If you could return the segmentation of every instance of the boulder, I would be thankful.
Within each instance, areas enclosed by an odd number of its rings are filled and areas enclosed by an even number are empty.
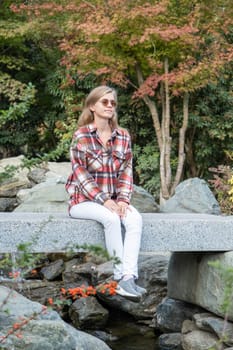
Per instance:
[[[19,155],[21,156],[5,158],[0,160],[0,173],[5,172],[5,170],[7,166],[11,166],[17,168],[16,172],[16,176],[25,177],[27,177],[28,171],[28,169],[27,168],[23,168],[21,167],[23,159],[26,158],[22,155]]]
[[[17,206],[18,204],[16,198],[4,197],[2,198],[0,198],[0,212],[10,212],[14,210]]]
[[[141,213],[152,213],[159,212],[160,210],[159,206],[155,201],[153,196],[144,189],[142,187],[134,185],[134,189],[131,200],[132,205],[136,207]]]
[[[194,315],[194,320],[199,329],[206,331],[209,331],[217,335],[222,340],[224,344],[229,346],[233,346],[233,323],[227,321],[219,317],[217,317],[212,314],[207,314],[203,313],[205,314],[198,314]]]
[[[216,199],[213,194],[210,190],[206,181],[202,179],[196,178],[191,178],[182,182],[176,187],[175,194],[163,204],[160,208],[160,212],[171,213],[203,213],[209,214],[220,215],[221,213],[219,205]]]
[[[199,307],[195,305],[178,300],[175,300],[170,298],[166,298],[156,307],[156,319],[157,327],[163,332],[181,332],[183,322],[186,320],[191,320],[194,314],[203,310]]]
[[[169,334],[164,334],[159,337],[159,347],[164,350],[183,350],[181,346],[181,334],[179,333],[167,333]]]
[[[36,185],[32,188],[28,190],[20,190],[17,196],[18,200],[22,203],[13,211],[20,212],[61,212],[66,213],[68,206],[68,195],[65,190],[64,184],[58,183],[54,180],[49,180],[51,181],[44,182]]]
[[[87,298],[81,297],[74,302],[69,309],[69,315],[72,321],[72,323],[76,328],[87,329],[102,329],[106,325],[108,318],[109,314],[108,310],[103,307],[98,301],[95,297],[89,297]]]
[[[217,346],[219,340],[216,335],[203,331],[199,330],[195,330],[191,332],[186,334],[182,334],[181,339],[182,349],[185,350],[209,350],[211,349],[215,350],[219,349]]]
[[[30,185],[29,181],[25,179],[21,180],[19,180],[14,178],[3,182],[0,187],[0,197],[7,197],[12,198],[16,196],[17,192],[21,189],[25,188],[25,189],[30,187]]]
[[[226,349],[226,348],[222,342],[222,341],[221,337],[220,340],[217,335],[212,332],[209,332],[209,331],[199,327],[195,321],[185,320],[183,323],[181,337],[182,350],[202,350],[222,350]]]
[[[60,317],[57,312],[48,310],[42,305],[37,302],[33,302],[16,292],[12,291],[8,288],[0,286],[0,339],[5,336],[10,330],[15,329],[14,333],[5,338],[4,342],[1,343],[1,349],[11,349],[16,348],[19,350],[27,348],[33,350],[49,349],[54,350],[110,350],[110,349],[102,340],[78,330],[63,321]],[[23,327],[19,325],[25,320]]]
[[[47,280],[50,281],[54,280],[60,276],[64,270],[64,261],[61,259],[59,259],[55,261],[48,264],[42,268],[40,272],[43,277]]]
[[[65,268],[63,272],[62,277],[64,283],[65,289],[74,288],[77,286],[86,285],[86,286],[91,285],[93,285],[96,273],[95,270],[96,270],[96,266],[91,261],[89,262],[79,264],[79,258],[75,258],[65,263]]]
[[[46,167],[36,167],[29,171],[28,175],[27,176],[30,181],[33,185],[46,181],[46,174],[48,170]]]

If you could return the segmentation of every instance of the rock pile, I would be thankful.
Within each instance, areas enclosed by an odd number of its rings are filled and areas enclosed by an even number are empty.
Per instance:
[[[223,253],[173,253],[169,261],[168,274],[168,291],[167,296],[157,308],[156,313],[156,320],[158,328],[166,334],[160,335],[160,344],[162,348],[167,348],[168,344],[172,345],[171,349],[190,350],[204,350],[215,349],[213,350],[233,349],[233,308],[232,297],[233,287],[232,283],[233,261],[233,251]]]
[[[91,333],[100,335],[101,339],[108,340],[112,337],[107,331],[102,332],[107,326],[109,319],[110,310],[114,309],[129,314],[144,327],[151,330],[153,326],[153,320],[156,308],[161,302],[166,295],[167,289],[167,271],[169,256],[164,255],[144,256],[140,256],[139,265],[140,278],[139,283],[147,289],[148,293],[144,296],[140,302],[135,302],[117,295],[102,294],[101,290],[96,287],[102,284],[107,283],[112,279],[113,273],[113,267],[112,262],[100,257],[87,252],[78,253],[57,254],[59,253],[48,254],[40,259],[33,271],[29,271],[25,274],[24,279],[12,282],[4,280],[2,282],[7,288],[11,287],[25,297],[40,305],[48,305],[50,300],[53,300],[53,306],[62,318],[76,329]],[[97,296],[84,297],[80,296],[69,305],[66,303],[60,303],[61,299],[61,290],[68,290],[72,288],[83,287],[87,288],[93,286],[97,288]],[[21,305],[18,311],[12,310],[10,325],[8,318],[4,316],[0,306],[0,321],[2,328],[0,332],[0,336],[6,334],[8,330],[12,327],[12,322],[19,322],[20,316],[26,316],[30,314],[29,307],[37,304],[30,304],[29,301],[25,312],[24,309],[25,302]],[[41,318],[32,321],[35,326],[33,335],[39,339],[39,331],[43,334],[50,334],[46,322],[41,322]],[[53,327],[58,327],[57,338],[60,333],[68,331],[56,314]],[[15,294],[9,297],[9,303],[14,303]],[[14,344],[18,337],[9,337],[9,340]],[[73,349],[68,343],[64,343],[67,349]],[[91,345],[88,349],[104,349],[106,348],[91,347]],[[18,294],[15,301],[20,302],[21,298]],[[30,327],[25,328],[26,336],[28,331]],[[5,300],[0,298],[0,305]],[[58,349],[52,346],[51,349]],[[87,349],[84,347],[79,350]]]

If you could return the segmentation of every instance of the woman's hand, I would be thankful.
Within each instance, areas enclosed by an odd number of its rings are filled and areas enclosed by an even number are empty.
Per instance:
[[[108,199],[108,200],[104,202],[104,206],[108,209],[113,212],[116,212],[119,216],[119,208],[120,210],[118,203],[117,203],[113,200],[112,199]]]
[[[127,212],[127,210],[130,210],[129,206],[130,205],[125,202],[121,201],[117,202],[111,199],[105,201],[104,206],[111,211],[116,213],[122,218],[124,218],[126,216]]]
[[[128,203],[122,201],[118,201],[120,202],[117,202],[119,208],[119,212],[118,213],[121,218],[125,217],[127,213],[127,210],[130,210],[129,205]]]

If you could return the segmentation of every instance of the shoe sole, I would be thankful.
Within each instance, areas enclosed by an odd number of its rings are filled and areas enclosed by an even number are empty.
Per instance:
[[[116,289],[116,294],[117,294],[126,298],[130,300],[136,301],[140,301],[141,297],[141,295],[138,295],[132,294],[128,292],[127,292],[122,288],[120,288],[122,287],[118,285]]]
[[[136,292],[140,294],[142,296],[146,294],[147,294],[147,290],[141,290],[137,288],[137,285],[136,287]]]

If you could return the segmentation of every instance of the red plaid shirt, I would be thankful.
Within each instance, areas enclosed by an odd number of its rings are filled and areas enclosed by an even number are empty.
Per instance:
[[[75,132],[70,150],[72,168],[72,172],[67,181],[66,185],[66,189],[70,196],[69,204],[71,206],[82,202],[88,200],[103,204],[106,200],[111,198],[129,203],[132,191],[133,182],[132,173],[132,156],[130,135],[127,131],[120,128],[115,129],[112,133],[108,149],[105,148],[99,137],[95,124],[89,124],[89,125],[81,127]]]

